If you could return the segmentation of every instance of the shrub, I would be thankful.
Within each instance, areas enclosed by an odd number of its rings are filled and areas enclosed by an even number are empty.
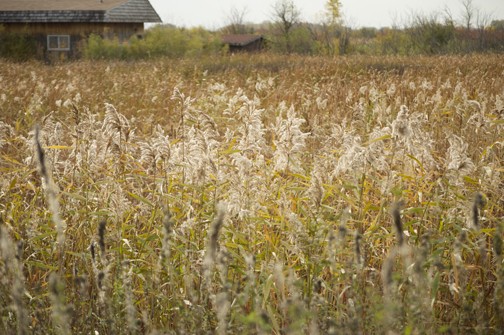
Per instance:
[[[4,29],[0,28],[0,57],[3,58],[15,61],[26,61],[35,58],[37,51],[36,42],[34,38],[25,32],[17,33],[5,32]]]
[[[118,39],[105,39],[95,34],[91,34],[88,39],[83,51],[84,57],[90,59],[124,59],[127,53],[126,47],[120,43]]]
[[[157,57],[179,58],[185,56],[191,56],[216,53],[220,51],[222,47],[220,41],[215,34],[200,28],[187,29],[170,26],[156,26],[146,31],[145,36],[140,39],[135,36],[131,38],[128,42],[122,43],[117,39],[105,39],[97,35],[91,35],[84,47],[84,56],[89,59],[143,59]]]

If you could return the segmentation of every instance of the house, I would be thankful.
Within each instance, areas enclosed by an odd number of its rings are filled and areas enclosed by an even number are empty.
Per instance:
[[[265,41],[263,35],[249,34],[233,34],[229,35],[222,35],[222,42],[228,46],[231,53],[242,52],[254,52],[261,51],[265,46]]]
[[[142,36],[144,29],[144,22],[158,23],[162,21],[148,0],[0,0],[0,30],[5,34],[22,34],[32,36],[36,41],[36,55],[47,60],[73,58],[78,57],[80,53],[79,46],[82,40],[92,34],[97,34],[105,38],[117,38],[121,41],[127,41],[133,36]]]

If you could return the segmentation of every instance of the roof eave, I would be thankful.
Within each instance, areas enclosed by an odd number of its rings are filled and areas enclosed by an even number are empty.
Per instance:
[[[103,11],[81,11],[77,12],[69,11],[21,11],[13,12],[0,12],[0,23],[81,23],[85,22],[92,23],[160,23],[162,22],[159,16],[141,17],[122,18],[110,17]]]
[[[263,37],[262,35],[258,35],[255,38],[244,41],[236,42],[223,40],[225,41],[222,42],[231,46],[239,46],[241,47],[246,46],[263,39]]]

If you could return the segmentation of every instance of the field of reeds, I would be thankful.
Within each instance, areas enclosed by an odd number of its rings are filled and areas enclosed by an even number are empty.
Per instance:
[[[131,62],[79,62],[49,66],[36,63],[0,63],[0,334],[497,334],[504,332],[504,268],[502,248],[504,225],[504,68],[503,56],[336,58],[258,55],[217,58]]]

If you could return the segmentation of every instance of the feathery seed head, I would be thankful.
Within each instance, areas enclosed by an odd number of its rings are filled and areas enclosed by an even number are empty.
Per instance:
[[[40,140],[40,126],[37,124],[35,127],[35,134],[34,138],[37,156],[39,164],[39,168],[41,176],[43,177],[46,182],[48,182],[48,171],[46,166],[45,153],[42,147]]]
[[[344,241],[346,236],[348,232],[348,231],[344,224],[340,224],[338,227],[338,237],[341,242],[343,242]]]
[[[404,242],[404,234],[401,219],[400,211],[403,204],[403,201],[399,201],[394,204],[392,210],[392,217],[394,226],[396,230],[398,242],[398,246],[402,246]]]
[[[95,242],[92,242],[90,245],[89,249],[90,249],[92,260],[93,263],[95,263],[96,259],[96,253],[95,246]]]
[[[319,278],[317,278],[313,281],[314,283],[313,291],[317,294],[321,294],[322,293],[323,285],[323,281]]]
[[[105,272],[103,271],[99,271],[97,278],[98,280],[97,284],[99,289],[102,290],[104,286],[103,287],[105,276]]]
[[[475,168],[475,166],[471,159],[468,156],[467,152],[468,148],[468,144],[460,137],[455,135],[451,135],[448,139],[450,145],[447,154],[447,158],[448,164],[447,169],[455,171],[458,175],[463,176],[470,174]]]
[[[356,232],[355,237],[355,249],[356,261],[358,265],[360,265],[362,261],[361,244],[362,236],[360,233]]]
[[[392,136],[395,138],[400,138],[409,136],[409,135],[411,131],[410,127],[410,123],[408,119],[409,117],[409,112],[408,108],[404,105],[402,105],[398,114],[396,118],[392,124]]]
[[[212,269],[215,263],[217,257],[218,247],[218,239],[220,231],[224,223],[226,211],[226,208],[224,204],[218,204],[217,209],[217,214],[215,218],[211,224],[209,229],[205,255],[204,262],[205,272],[205,276],[207,279],[207,284],[210,285],[210,277]]]
[[[478,192],[475,196],[472,206],[471,211],[471,216],[473,227],[475,229],[479,228],[480,220],[479,215],[480,217],[480,209],[484,206],[485,202],[484,198],[482,194]]]
[[[101,255],[104,256],[106,250],[105,239],[106,221],[101,221],[99,224],[98,232],[99,240],[99,244],[101,252]]]
[[[64,282],[61,281],[55,273],[52,273],[49,278],[49,294],[51,299],[52,309],[52,316],[54,324],[56,329],[58,329],[60,334],[71,334],[71,328],[70,324],[71,316],[70,314],[71,310],[66,304],[64,294]]]
[[[385,260],[383,263],[382,268],[381,275],[382,273],[382,279],[385,291],[387,292],[390,288],[393,283],[393,263],[394,257],[391,257],[394,255],[389,255]]]
[[[169,247],[169,242],[171,233],[172,235],[173,229],[173,224],[172,217],[170,212],[167,208],[164,213],[163,222],[163,242],[162,246],[163,250],[162,256],[164,259],[168,259],[170,254]]]
[[[324,189],[322,181],[320,176],[317,172],[313,171],[312,174],[310,182],[310,186],[307,191],[307,193],[314,206],[317,208],[321,206],[322,204],[323,199],[324,195]]]
[[[218,238],[219,234],[224,222],[225,214],[225,209],[223,205],[220,205],[217,210],[217,215],[212,223],[210,227],[208,245],[211,254],[215,255],[218,245]]]
[[[16,259],[19,261],[21,261],[22,257],[23,257],[24,243],[21,239],[17,244],[17,248]]]

